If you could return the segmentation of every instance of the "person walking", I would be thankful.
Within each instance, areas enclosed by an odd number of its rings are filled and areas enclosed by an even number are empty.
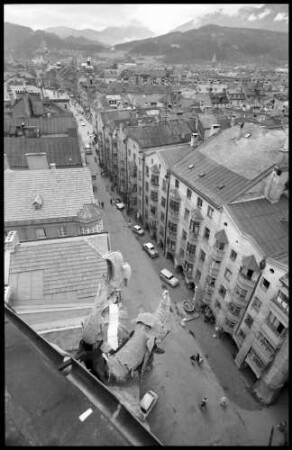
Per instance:
[[[226,407],[228,403],[228,401],[226,397],[224,395],[220,400],[220,401],[219,403],[222,408],[226,408]]]
[[[208,401],[207,397],[203,397],[203,400],[202,398],[200,405],[199,403],[199,408],[202,410],[204,410],[206,407]]]
[[[113,201],[111,197],[110,200],[110,205],[112,205]]]
[[[104,209],[104,202],[101,202],[101,208]]]

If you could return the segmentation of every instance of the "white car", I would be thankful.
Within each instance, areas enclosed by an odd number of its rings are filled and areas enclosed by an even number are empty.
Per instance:
[[[167,268],[161,270],[159,275],[162,280],[168,284],[173,287],[177,287],[179,285],[179,281]]]
[[[144,229],[138,225],[133,225],[132,227],[132,231],[137,234],[139,235],[143,235],[144,233]]]
[[[147,417],[154,407],[157,402],[158,398],[158,395],[154,392],[150,390],[147,392],[146,392],[140,402],[140,408],[145,417]]]
[[[125,207],[124,203],[123,203],[118,197],[115,201],[116,208],[120,210],[124,209]]]
[[[82,121],[81,126],[84,126],[85,128],[85,123],[83,122]]]
[[[159,255],[158,251],[155,249],[154,245],[150,242],[148,243],[144,243],[143,246],[143,250],[152,258],[158,257]]]

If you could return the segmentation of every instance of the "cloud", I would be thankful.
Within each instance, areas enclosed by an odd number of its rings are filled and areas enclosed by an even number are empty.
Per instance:
[[[252,13],[248,18],[248,21],[253,21],[257,20],[257,16],[256,15]]]
[[[274,21],[287,21],[288,23],[288,15],[284,13],[279,13],[275,16]]]
[[[262,12],[263,13],[258,14],[258,18],[261,19],[262,19],[271,13],[271,9],[267,9]]]

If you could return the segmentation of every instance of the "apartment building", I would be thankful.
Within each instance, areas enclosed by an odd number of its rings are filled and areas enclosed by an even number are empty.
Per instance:
[[[4,219],[6,232],[17,230],[20,242],[50,238],[73,236],[95,232],[99,232],[103,230],[102,212],[97,205],[93,194],[90,170],[86,168],[56,169],[55,164],[48,165],[46,154],[27,154],[29,170],[15,171],[8,169],[4,171],[4,196],[5,204]]]
[[[238,347],[237,366],[248,365],[257,379],[254,388],[257,395],[267,403],[273,401],[278,391],[275,386],[281,386],[287,377],[287,356],[286,331],[288,323],[285,311],[274,313],[279,307],[286,308],[287,288],[282,285],[288,270],[287,262],[288,232],[287,222],[288,202],[286,197],[288,177],[288,146],[286,133],[282,130],[264,130],[253,124],[245,125],[249,135],[242,133],[242,127],[233,127],[213,136],[170,168],[165,225],[165,254],[173,258],[175,267],[184,273],[187,284],[197,287],[197,300],[209,305],[215,314],[217,329],[230,335]],[[261,340],[261,350],[253,348],[253,341]],[[267,335],[274,328],[276,336],[269,340]],[[255,312],[262,305],[261,313],[255,318]]]

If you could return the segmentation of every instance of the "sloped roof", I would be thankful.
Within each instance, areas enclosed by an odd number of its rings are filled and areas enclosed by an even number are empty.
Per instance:
[[[281,261],[288,264],[289,227],[287,222],[280,221],[282,217],[288,214],[288,199],[283,195],[278,203],[272,204],[265,199],[236,203],[226,207],[229,212],[236,221],[240,229],[245,233],[253,237],[258,244],[262,249],[266,257],[270,257]]]
[[[199,190],[201,194],[207,198],[212,202],[219,206],[223,203],[229,202],[244,189],[248,182],[248,180],[214,161],[198,151],[199,147],[197,147],[189,154],[171,168],[171,171],[174,175],[188,183],[192,188]],[[193,165],[193,168],[188,167]]]
[[[218,231],[215,235],[215,239],[220,243],[228,244],[229,243],[225,230],[222,230]]]
[[[160,148],[159,149],[159,154],[162,159],[164,162],[167,168],[170,168],[187,155],[193,151],[193,148],[189,145],[191,144],[180,144],[178,145],[174,145],[164,146]]]
[[[259,266],[254,256],[255,255],[249,255],[249,256],[242,258],[242,266],[247,268],[251,270],[258,271],[260,270]]]
[[[10,256],[9,284],[13,293],[12,307],[16,310],[31,309],[35,310],[47,306],[67,306],[74,305],[86,307],[93,304],[99,283],[107,272],[107,263],[102,257],[109,249],[109,243],[107,233],[84,236],[26,242],[18,244]],[[54,320],[62,318],[56,311]],[[67,312],[64,322],[69,317]]]
[[[46,153],[47,157],[48,163],[55,163],[57,168],[74,166],[81,167],[82,163],[78,139],[75,137],[60,137],[56,138],[52,137],[46,138],[7,137],[4,137],[4,152],[7,156],[8,161],[11,169],[27,169],[28,167],[27,160],[25,154],[28,153]]]
[[[54,117],[46,118],[48,117],[28,118],[21,118],[17,119],[5,117],[4,129],[8,132],[14,130],[16,126],[20,126],[23,122],[27,126],[35,126],[39,128],[41,134],[57,134],[68,133],[68,131],[72,132],[72,130],[75,130],[75,134],[77,137],[77,126],[75,117]]]
[[[242,176],[251,180],[274,164],[278,154],[278,149],[283,146],[287,135],[282,128],[274,129],[270,129],[262,128],[258,125],[246,122],[242,130],[242,137],[238,140],[239,127],[235,126],[224,130],[217,134],[213,139],[209,139],[199,146],[197,150],[211,159]],[[252,135],[248,138],[243,137],[248,133]]]
[[[141,148],[159,147],[167,145],[189,142],[191,133],[195,130],[195,126],[193,122],[188,120],[172,120],[164,124],[154,125],[148,126],[128,127],[128,137],[136,140],[139,144]]]
[[[92,187],[90,170],[87,168],[67,168],[69,169],[10,171],[12,170],[5,171],[4,175],[5,223],[11,222],[40,220],[44,222],[48,219],[68,217],[75,217],[83,207],[86,204],[95,202]],[[31,206],[37,194],[41,195],[43,202],[41,209],[36,210]]]

